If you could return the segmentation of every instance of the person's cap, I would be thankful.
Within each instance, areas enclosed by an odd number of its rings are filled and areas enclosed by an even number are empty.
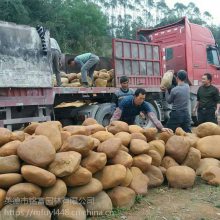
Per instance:
[[[120,83],[124,83],[129,81],[128,77],[126,76],[122,76],[120,79]]]
[[[177,73],[177,77],[182,81],[186,80],[187,78],[187,72],[184,70],[179,70]]]

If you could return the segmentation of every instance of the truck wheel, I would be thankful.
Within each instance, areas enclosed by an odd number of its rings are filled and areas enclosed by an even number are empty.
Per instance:
[[[155,126],[151,120],[146,116],[146,119],[142,119],[139,114],[138,116],[136,116],[135,120],[135,124],[140,126],[141,127],[146,128],[155,127]],[[158,113],[155,107],[150,103],[148,103],[153,111],[156,115],[158,118]]]
[[[95,118],[99,124],[103,125],[104,127],[108,125],[109,125],[111,117],[112,117],[113,113],[113,109],[112,105],[114,104],[111,103],[106,103],[98,105],[100,106],[95,116]]]

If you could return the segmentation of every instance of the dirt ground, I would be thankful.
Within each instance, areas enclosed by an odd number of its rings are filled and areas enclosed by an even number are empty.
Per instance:
[[[90,218],[93,219],[109,219],[116,220],[114,219],[129,220],[220,220],[220,186],[218,187],[208,185],[199,178],[197,178],[196,182],[194,187],[190,189],[178,189],[168,188],[166,184],[163,186],[149,190],[148,194],[145,197],[137,196],[136,200],[136,204],[129,210],[118,209],[114,209],[111,216],[105,216],[97,218]]]

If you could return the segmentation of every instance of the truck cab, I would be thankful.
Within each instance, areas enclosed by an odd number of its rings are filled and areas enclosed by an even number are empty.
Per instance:
[[[203,26],[191,23],[189,21],[185,16],[184,18],[177,22],[169,25],[153,29],[141,29],[137,31],[137,35],[142,35],[152,43],[158,43],[161,47],[161,51],[163,59],[163,63],[162,72],[165,72],[170,69],[174,70],[176,72],[181,69],[187,70],[189,79],[191,85],[197,87],[199,86],[202,75],[207,72],[211,73],[213,76],[213,84],[220,88],[220,63],[218,49],[213,36],[210,30]]]

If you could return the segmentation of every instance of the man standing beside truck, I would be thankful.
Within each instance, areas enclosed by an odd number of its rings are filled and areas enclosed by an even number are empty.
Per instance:
[[[172,108],[169,119],[166,126],[174,131],[175,131],[177,127],[181,127],[185,132],[191,132],[191,121],[189,111],[190,94],[190,90],[189,85],[185,82],[187,78],[187,72],[183,70],[178,70],[176,78],[177,82],[177,86],[172,89],[170,93],[166,88],[165,96],[166,101],[170,104],[172,104]],[[160,88],[164,91],[165,88]]]
[[[219,92],[218,88],[217,88],[211,84],[212,80],[212,75],[209,73],[205,73],[202,77],[202,86],[199,87],[197,94],[197,102],[193,110],[193,111],[195,114],[197,110],[198,118],[198,123],[200,124],[206,122],[212,122],[218,124],[217,119],[218,114],[220,106],[219,101]]]
[[[61,51],[59,45],[55,39],[54,38],[50,38],[51,51],[52,55],[52,62],[53,72],[56,76],[57,86],[62,86],[60,71],[60,67]]]
[[[97,64],[98,64],[99,60],[99,58],[97,55],[90,53],[85,53],[77,56],[73,59],[69,59],[68,61],[68,65],[73,67],[73,66],[77,65],[76,64],[80,66],[81,70],[82,86],[87,87],[89,87],[87,79],[87,73],[92,80],[93,82],[93,74]]]
[[[131,125],[135,123],[135,117],[141,113],[139,112],[142,112],[147,115],[156,127],[161,131],[165,131],[170,133],[172,132],[169,128],[164,128],[160,121],[157,118],[155,114],[152,110],[149,104],[145,101],[146,95],[146,91],[140,88],[135,91],[135,92],[133,96],[128,96],[124,97],[122,101],[120,102],[118,107],[115,111],[111,119],[111,121],[121,120]]]

